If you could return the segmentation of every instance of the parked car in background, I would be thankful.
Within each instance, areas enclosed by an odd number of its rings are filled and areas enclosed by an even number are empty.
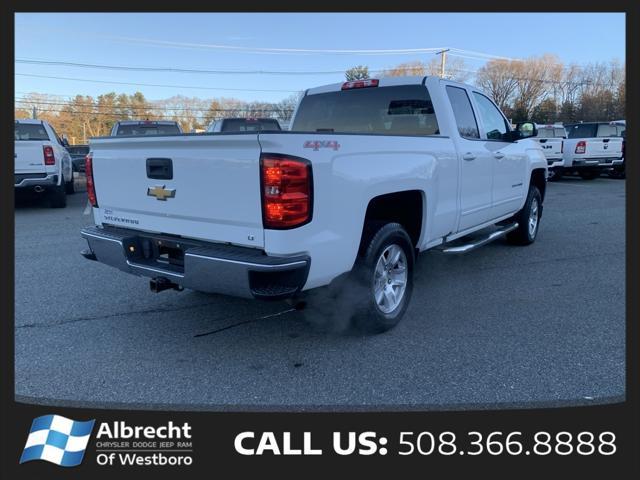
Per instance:
[[[70,145],[65,147],[71,156],[73,169],[74,172],[78,172],[85,173],[85,160],[86,156],[89,152],[89,145]]]
[[[562,173],[577,173],[584,179],[590,180],[599,176],[602,172],[623,164],[622,142],[618,127],[610,122],[585,122],[564,125],[568,135],[564,145],[563,164]]]
[[[626,144],[626,120],[617,120],[617,121],[610,122],[616,126],[617,132],[622,139],[622,164],[613,167],[609,170],[608,175],[612,178],[617,178],[622,179],[626,178],[626,170],[625,166],[626,162],[625,158]]]
[[[184,288],[257,299],[296,298],[301,292],[328,285],[332,301],[316,303],[367,331],[382,332],[396,326],[408,307],[413,287],[414,262],[418,252],[438,247],[445,254],[462,254],[502,237],[520,246],[534,243],[538,233],[546,190],[547,162],[538,143],[527,138],[536,134],[534,123],[523,123],[514,131],[496,104],[476,87],[429,76],[361,80],[308,89],[299,104],[290,131],[245,131],[241,133],[148,138],[140,136],[92,138],[87,164],[87,189],[96,225],[81,230],[89,245],[83,256],[135,275],[149,277],[152,292]]]
[[[544,153],[547,160],[549,175],[548,179],[550,180],[559,178],[563,165],[563,150],[564,140],[567,136],[567,132],[562,124],[536,124],[537,134],[533,139],[539,143]]]
[[[126,120],[128,121],[118,121],[113,125],[110,136],[135,135],[167,135],[184,133],[178,122],[174,121],[152,121],[148,120],[140,121]]]
[[[62,140],[48,122],[35,119],[21,119],[15,121],[14,185],[15,189],[29,189],[39,194],[46,194],[49,198],[53,208],[62,208],[66,206],[66,195],[74,192],[71,156],[63,144]]]
[[[270,118],[226,118],[215,121],[211,124],[207,130],[209,132],[219,132],[270,131],[281,131],[282,129],[278,121],[278,120]]]

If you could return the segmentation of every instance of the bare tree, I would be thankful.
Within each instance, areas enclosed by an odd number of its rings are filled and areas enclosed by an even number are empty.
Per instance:
[[[445,76],[447,79],[459,82],[467,82],[471,77],[472,73],[462,58],[448,56],[446,61]],[[435,76],[440,76],[441,70],[441,60],[436,57],[431,60],[426,66],[426,75]]]
[[[417,61],[412,61],[403,63],[389,69],[386,69],[381,72],[381,77],[398,76],[419,76],[427,74],[427,66],[423,62]]]
[[[517,67],[514,62],[506,60],[491,60],[478,70],[476,77],[476,84],[488,93],[502,110],[506,110],[511,106],[513,98],[518,87],[517,74]]]
[[[367,66],[358,65],[349,69],[345,73],[345,77],[347,81],[351,81],[367,79],[369,78],[369,71]]]

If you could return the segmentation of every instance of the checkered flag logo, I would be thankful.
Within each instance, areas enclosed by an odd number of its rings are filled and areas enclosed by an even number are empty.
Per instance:
[[[35,460],[44,460],[65,467],[71,467],[79,465],[82,461],[95,420],[81,422],[72,420],[58,415],[44,415],[34,419],[32,423],[28,438],[19,463]]]

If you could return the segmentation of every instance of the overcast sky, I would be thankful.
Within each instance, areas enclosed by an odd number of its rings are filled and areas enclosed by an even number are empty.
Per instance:
[[[149,72],[21,63],[16,62],[15,73],[40,76],[15,75],[16,96],[33,91],[67,96],[81,94],[95,96],[112,91],[130,93],[141,90],[148,99],[160,99],[179,94],[203,98],[224,97],[252,100],[276,101],[305,88],[344,80],[343,73],[316,73],[305,75],[301,72],[340,72],[359,63],[375,70],[414,60],[431,61],[435,48],[448,47],[470,51],[461,53],[470,70],[475,70],[485,63],[479,54],[513,58],[524,58],[553,52],[564,62],[582,64],[595,61],[625,60],[625,15],[608,13],[527,13],[505,14],[483,13],[460,14],[422,13],[302,13],[298,14],[266,13],[206,13],[190,14],[162,13],[44,14],[16,14],[16,60],[66,62],[102,65],[210,70],[297,72],[282,75],[268,74],[209,74],[189,72]]]

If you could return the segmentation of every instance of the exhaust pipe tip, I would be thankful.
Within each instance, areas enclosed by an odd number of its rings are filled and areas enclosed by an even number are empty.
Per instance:
[[[42,186],[38,185],[37,185],[34,187],[34,191],[37,193],[41,193],[45,190],[44,189]]]

